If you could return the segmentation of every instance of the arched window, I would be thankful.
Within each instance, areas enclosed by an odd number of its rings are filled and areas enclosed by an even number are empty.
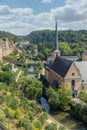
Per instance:
[[[58,88],[58,81],[56,80],[54,80],[52,84],[53,88],[56,89]]]
[[[75,84],[75,80],[72,80],[71,83],[72,90],[74,90]]]

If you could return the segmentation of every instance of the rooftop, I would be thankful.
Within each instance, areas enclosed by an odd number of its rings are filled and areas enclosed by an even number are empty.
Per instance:
[[[71,65],[73,62],[74,61],[70,61],[61,57],[56,57],[54,61],[51,65],[49,63],[48,67],[58,74],[62,77],[64,78]]]
[[[76,67],[79,69],[83,82],[87,82],[87,61],[78,61],[80,62],[75,62]]]

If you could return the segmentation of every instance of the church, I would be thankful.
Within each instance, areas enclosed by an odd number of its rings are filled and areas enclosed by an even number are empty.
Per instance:
[[[82,91],[87,91],[87,51],[83,52],[82,57],[82,61],[78,61],[78,57],[76,56],[61,56],[61,53],[58,46],[58,37],[57,24],[57,20],[56,23],[55,32],[56,36],[55,45],[55,49],[52,55],[53,56],[48,57],[48,63],[45,68],[45,77],[50,84],[51,85],[55,88],[57,89],[57,88],[61,86],[59,85],[66,84],[67,84],[70,89],[72,90],[72,94],[74,98],[77,97],[78,97],[79,92]]]

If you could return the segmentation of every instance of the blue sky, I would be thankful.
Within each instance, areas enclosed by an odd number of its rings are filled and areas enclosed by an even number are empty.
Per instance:
[[[72,30],[87,29],[87,0],[0,0],[0,30],[1,30],[13,33],[19,35],[24,35],[28,34],[33,31],[36,30],[46,29],[50,29],[50,30],[54,29],[55,23],[55,17],[57,17],[58,23],[58,29],[61,30],[74,29]]]
[[[3,5],[7,5],[11,7],[12,8],[32,8],[35,12],[36,13],[43,12],[44,10],[44,12],[48,11],[52,8],[53,8],[64,5],[65,1],[66,0],[41,0],[43,1],[39,0],[0,0],[0,4]]]

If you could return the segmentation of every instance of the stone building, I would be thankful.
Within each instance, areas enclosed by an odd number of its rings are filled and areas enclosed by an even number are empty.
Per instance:
[[[8,40],[8,38],[3,38],[5,39],[0,39],[0,61],[1,61],[4,59],[2,58],[8,55],[13,52],[14,48],[14,43],[13,42]]]
[[[82,54],[82,61],[87,61],[87,50],[85,50]]]
[[[72,91],[72,93],[73,97],[77,97],[80,91],[83,91],[81,90],[87,91],[87,60],[83,55],[84,61],[78,61],[77,62],[78,58],[77,56],[61,56],[60,53],[58,46],[58,37],[56,37],[55,48],[55,49],[51,57],[48,58],[48,63],[45,68],[45,76],[47,80],[50,84],[51,85],[55,88],[61,87],[59,86],[63,84],[64,84],[64,83],[68,85],[68,86]],[[56,34],[57,32],[57,21],[56,23]]]

